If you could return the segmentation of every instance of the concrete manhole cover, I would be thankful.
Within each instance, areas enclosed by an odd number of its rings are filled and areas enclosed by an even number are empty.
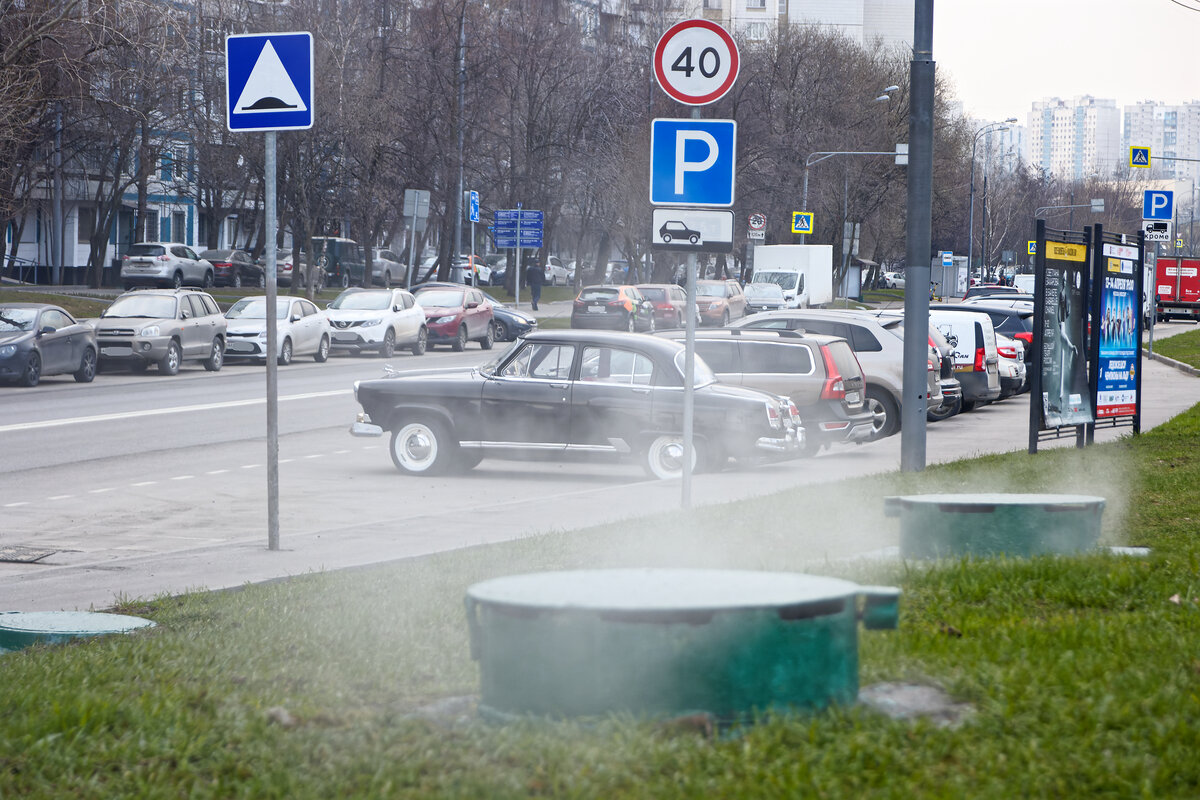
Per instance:
[[[0,546],[0,562],[34,563],[58,551],[54,550],[13,545]]]

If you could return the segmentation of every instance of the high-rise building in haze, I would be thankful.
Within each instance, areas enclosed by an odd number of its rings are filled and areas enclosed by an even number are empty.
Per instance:
[[[911,49],[913,42],[915,0],[702,0],[705,16],[753,40],[764,40],[774,28],[785,25],[814,25],[824,30],[840,32],[858,44],[869,45],[878,41],[885,47],[900,46]]]
[[[1120,113],[1115,100],[1081,96],[1068,101],[1057,98],[1048,98],[1034,103],[1027,119],[1028,162],[1064,179],[1081,179],[1096,175],[1103,177],[1110,175],[1117,166],[1122,163]]]
[[[1190,161],[1175,161],[1170,159],[1200,159],[1200,101],[1190,101],[1181,105],[1171,105],[1150,101],[1145,101],[1124,107],[1122,150],[1127,154],[1130,146],[1150,147],[1151,151],[1151,178],[1173,178],[1184,181],[1196,181],[1200,176],[1200,164]]]

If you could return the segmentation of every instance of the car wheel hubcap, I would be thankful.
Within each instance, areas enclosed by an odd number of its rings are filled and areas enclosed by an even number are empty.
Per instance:
[[[882,403],[875,399],[871,398],[866,401],[873,417],[872,425],[875,432],[881,431],[885,426],[887,419],[887,413]]]
[[[415,471],[422,471],[428,468],[436,458],[437,450],[436,440],[431,431],[424,425],[414,424],[405,427],[398,435],[396,445],[397,457],[406,468]]]

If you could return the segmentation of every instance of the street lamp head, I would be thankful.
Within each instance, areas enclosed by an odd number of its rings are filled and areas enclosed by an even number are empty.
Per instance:
[[[1016,117],[1012,117],[1005,120],[1004,121],[1005,123],[1010,124],[1014,124],[1018,122],[1018,120]]]
[[[882,90],[883,93],[888,93],[898,91],[900,87],[897,85],[891,85]]]
[[[890,100],[890,95],[886,94],[882,94],[874,99],[873,102],[885,102]]]

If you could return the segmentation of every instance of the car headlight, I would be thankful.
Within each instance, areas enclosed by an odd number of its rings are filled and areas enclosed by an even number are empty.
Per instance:
[[[433,320],[434,324],[440,324],[453,322],[455,319],[455,315],[449,315],[445,316],[439,317]]]
[[[383,320],[382,318],[376,318],[372,319],[368,319],[361,322],[361,327],[373,327],[382,324]]]
[[[4,346],[0,346],[0,358],[6,358],[10,357],[15,354],[16,350],[17,349],[15,345],[6,345]]]
[[[145,337],[156,337],[160,335],[160,326],[155,325],[145,327],[139,331],[139,335]]]

